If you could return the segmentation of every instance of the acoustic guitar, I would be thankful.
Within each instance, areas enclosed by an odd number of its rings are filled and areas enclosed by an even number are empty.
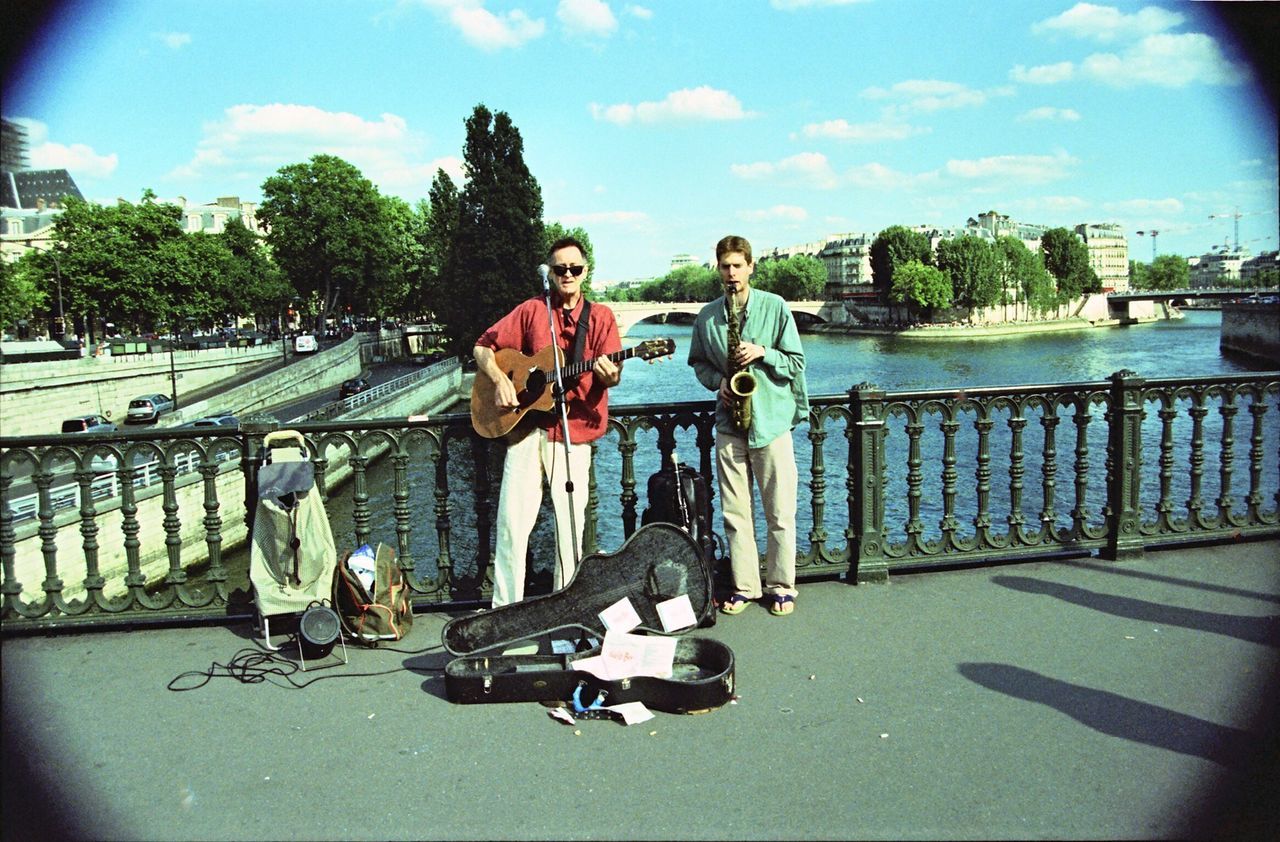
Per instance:
[[[495,406],[496,383],[478,369],[473,384],[471,398],[471,421],[476,432],[485,438],[497,438],[507,435],[530,411],[551,411],[554,407],[555,359],[552,354],[558,354],[565,379],[590,371],[599,357],[575,363],[564,363],[564,352],[552,343],[530,357],[515,349],[500,349],[495,352],[495,360],[500,370],[510,378],[517,395],[518,405],[510,410]],[[645,341],[634,347],[603,356],[616,363],[633,357],[650,360],[673,354],[675,349],[674,339],[656,338]]]

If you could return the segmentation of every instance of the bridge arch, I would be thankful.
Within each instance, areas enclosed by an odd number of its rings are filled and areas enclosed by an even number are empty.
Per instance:
[[[615,315],[620,335],[626,335],[635,324],[650,318],[677,313],[687,314],[697,316],[706,302],[607,302],[608,305]],[[824,323],[834,321],[833,307],[842,309],[838,302],[811,301],[788,302],[793,314],[807,316],[797,320],[800,324]]]

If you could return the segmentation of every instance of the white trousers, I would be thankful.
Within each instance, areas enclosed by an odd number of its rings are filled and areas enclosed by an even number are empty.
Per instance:
[[[509,445],[505,456],[497,519],[497,537],[493,575],[494,584],[492,606],[496,607],[524,600],[528,541],[542,503],[542,479],[547,476],[555,515],[557,556],[553,571],[553,589],[559,590],[572,579],[575,569],[568,497],[565,488],[565,456],[563,443],[550,441],[546,429],[538,429]],[[585,521],[591,453],[591,444],[569,445],[570,474],[573,484],[573,506],[578,545],[580,552]]]
[[[730,557],[734,591],[750,599],[758,599],[765,593],[795,596],[796,521],[798,477],[791,432],[784,433],[762,448],[749,449],[745,438],[716,431],[717,465],[723,520]],[[761,493],[767,529],[766,573],[762,584],[753,517],[752,476]]]

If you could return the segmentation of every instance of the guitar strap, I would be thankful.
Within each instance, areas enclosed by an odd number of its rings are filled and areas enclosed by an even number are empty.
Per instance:
[[[589,300],[584,299],[581,314],[576,325],[570,363],[581,363],[585,358],[585,350],[588,331],[591,304]]]

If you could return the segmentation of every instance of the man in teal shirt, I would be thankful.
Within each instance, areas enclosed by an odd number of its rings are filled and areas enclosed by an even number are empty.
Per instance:
[[[750,242],[734,234],[721,239],[716,248],[717,264],[726,295],[704,306],[695,322],[688,360],[701,384],[717,393],[716,424],[717,469],[724,526],[731,559],[733,593],[721,606],[722,613],[739,614],[749,602],[763,598],[773,615],[791,614],[795,604],[796,518],[798,478],[791,432],[809,413],[804,371],[805,359],[795,321],[785,301],[775,294],[749,288],[754,265]],[[740,399],[729,387],[731,374],[744,369],[754,378],[749,426],[744,431],[735,426],[733,408]],[[752,512],[752,477],[760,491],[767,524],[766,571],[762,582]],[[738,341],[730,359],[728,314],[730,298],[739,320]]]

